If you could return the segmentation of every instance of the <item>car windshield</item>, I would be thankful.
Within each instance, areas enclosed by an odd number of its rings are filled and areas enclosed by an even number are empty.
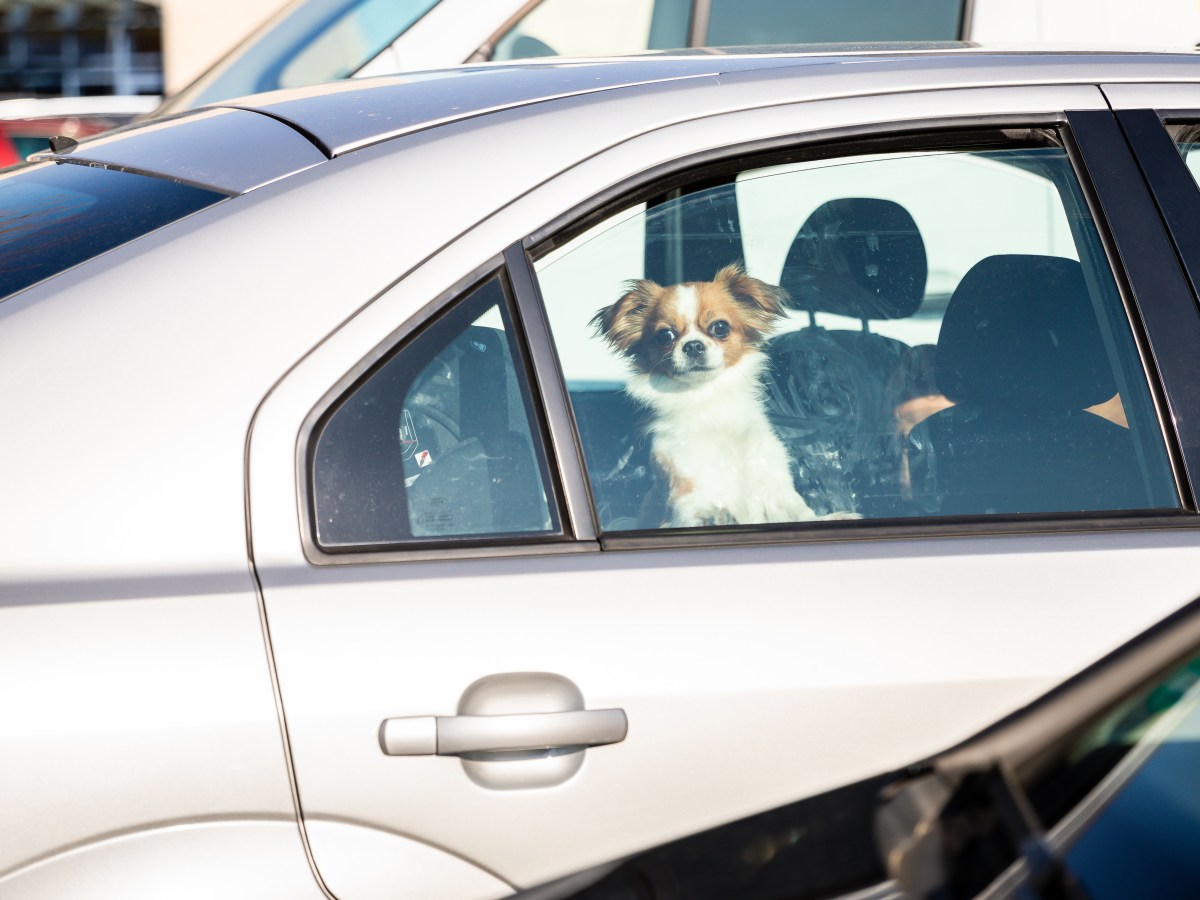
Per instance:
[[[82,165],[46,163],[15,170],[0,179],[0,299],[225,198],[224,194],[153,177]]]
[[[436,4],[437,0],[300,0],[290,6],[266,28],[260,30],[191,85],[170,99],[158,110],[158,114],[168,114],[243,95],[282,88],[298,87],[346,78],[358,71]]]

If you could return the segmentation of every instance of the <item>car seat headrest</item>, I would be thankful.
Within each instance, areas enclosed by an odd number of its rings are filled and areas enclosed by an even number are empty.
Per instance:
[[[894,201],[871,198],[845,198],[825,202],[810,215],[795,237],[785,263],[780,285],[790,293],[793,307],[812,312],[822,311],[866,320],[910,317],[919,307],[924,296],[927,274],[927,261],[924,242],[910,213]]]
[[[1003,255],[984,258],[966,273],[951,297],[941,327],[936,356],[936,377],[939,388],[952,400],[1044,411],[1078,410],[1108,400],[1116,391],[1114,378],[1080,264],[1070,259],[1033,255]]]

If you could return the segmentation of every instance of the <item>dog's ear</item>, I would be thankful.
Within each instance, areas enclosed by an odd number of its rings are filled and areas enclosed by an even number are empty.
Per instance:
[[[783,316],[790,301],[790,295],[781,287],[772,285],[746,274],[741,264],[736,262],[723,267],[715,276],[714,281],[722,285],[741,304],[748,307],[768,324],[775,319]]]
[[[627,292],[615,303],[598,311],[590,322],[596,333],[622,353],[627,353],[642,335],[646,311],[662,288],[653,281],[641,279],[628,281],[625,286]]]

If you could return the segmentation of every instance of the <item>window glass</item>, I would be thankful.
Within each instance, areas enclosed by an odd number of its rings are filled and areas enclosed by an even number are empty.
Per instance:
[[[866,154],[768,164],[630,206],[542,256],[535,264],[575,411],[602,527],[608,530],[753,524],[832,518],[1068,512],[1176,507],[1178,500],[1155,413],[1124,309],[1066,155],[1048,135],[1016,143],[988,135],[961,139],[970,148]]]
[[[1175,136],[1178,148],[1190,172],[1195,180],[1200,184],[1200,125],[1178,125],[1171,128]]]
[[[1088,824],[1065,858],[1069,869],[1091,898],[1102,900],[1140,896],[1163,898],[1192,894],[1200,879],[1200,859],[1194,850],[1200,837],[1200,688],[1200,661],[1195,660],[1133,704],[1117,710],[1104,724],[1087,735],[1058,779],[1097,777],[1109,768],[1109,786],[1119,789]]]
[[[291,4],[275,21],[260,30],[206,74],[170,99],[157,113],[161,114],[195,108],[205,104],[258,92],[318,83],[343,78],[356,72],[386,48],[430,9],[438,0],[305,0]]]
[[[499,277],[489,280],[409,342],[340,401],[317,432],[313,468],[314,513],[318,543],[327,548],[365,547],[443,539],[558,532],[545,461],[532,421],[531,402],[513,336],[504,287]]]
[[[0,299],[225,198],[223,194],[148,176],[82,165],[45,163],[14,169],[0,179]]]
[[[707,39],[709,46],[726,46],[795,43],[935,40],[952,41],[960,39],[963,0],[808,0],[712,0]]]
[[[498,60],[551,56],[597,56],[622,54],[654,48],[685,47],[690,4],[682,0],[545,0],[496,41],[492,58]]]
[[[1066,867],[1092,898],[1179,897],[1191,892],[1190,886],[1200,883],[1200,860],[1194,850],[1200,835],[1200,659],[1194,659],[1116,706],[1080,736],[1055,765],[1041,775],[1030,791],[1039,818],[1049,826],[1067,818],[1067,833],[1077,832],[1065,856]]]

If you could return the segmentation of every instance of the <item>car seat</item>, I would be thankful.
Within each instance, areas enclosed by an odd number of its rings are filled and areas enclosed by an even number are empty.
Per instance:
[[[1114,375],[1080,264],[1070,259],[1030,255],[1004,255],[985,258],[967,272],[951,297],[941,328],[935,362],[937,384],[955,405],[933,415],[915,427],[909,437],[909,457],[916,491],[926,512],[948,514],[1008,513],[1120,509],[1146,507],[1131,431],[1084,410],[1116,394]]]
[[[787,256],[781,280],[795,308],[810,312],[810,326],[778,335],[768,345],[770,365],[766,381],[766,396],[773,425],[794,459],[796,486],[816,512],[855,511],[867,516],[901,515],[907,511],[899,486],[901,444],[897,438],[893,410],[904,387],[895,381],[909,347],[902,342],[870,331],[869,321],[913,316],[924,298],[927,268],[924,242],[910,213],[894,201],[871,198],[845,198],[826,202],[814,211],[799,230]],[[862,331],[826,329],[814,324],[817,311],[861,319]]]

